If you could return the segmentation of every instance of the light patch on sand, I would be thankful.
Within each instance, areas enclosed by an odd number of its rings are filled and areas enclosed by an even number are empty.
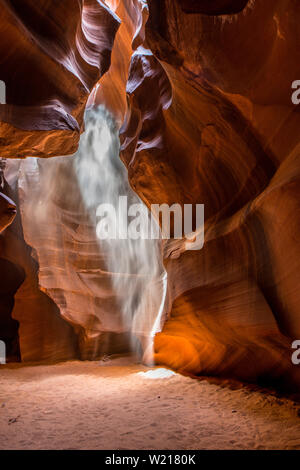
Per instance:
[[[168,369],[162,368],[155,368],[157,369],[153,369],[146,372],[138,372],[137,375],[147,379],[167,379],[177,374],[173,371]]]

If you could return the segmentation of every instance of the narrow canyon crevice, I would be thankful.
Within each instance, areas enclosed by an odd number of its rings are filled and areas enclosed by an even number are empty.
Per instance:
[[[18,200],[19,217],[0,236],[8,248],[7,261],[21,265],[26,277],[15,295],[13,318],[19,322],[20,349],[23,361],[61,360],[75,358],[94,359],[113,352],[127,352],[130,347],[129,328],[123,328],[119,302],[106,252],[99,248],[94,222],[86,209],[73,163],[84,126],[84,107],[103,105],[114,116],[120,139],[120,161],[126,166],[131,187],[144,204],[205,204],[205,244],[200,251],[188,251],[184,240],[164,240],[160,262],[164,262],[168,283],[162,331],[154,337],[154,362],[193,375],[212,375],[269,384],[299,392],[300,370],[291,363],[291,342],[300,337],[299,244],[299,130],[300,120],[299,109],[291,101],[291,83],[299,77],[298,56],[300,7],[294,0],[276,0],[266,9],[264,1],[112,0],[104,2],[93,0],[59,3],[24,0],[17,2],[0,1],[3,11],[0,23],[2,61],[0,65],[1,78],[7,85],[7,103],[0,108],[0,152],[8,161],[5,175]],[[66,10],[72,20],[65,26]],[[16,235],[17,225],[24,236]],[[103,175],[99,166],[99,185]]]

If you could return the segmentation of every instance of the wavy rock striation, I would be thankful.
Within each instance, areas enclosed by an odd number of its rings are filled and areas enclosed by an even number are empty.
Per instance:
[[[170,313],[162,332],[156,336],[156,362],[194,374],[230,375],[245,380],[284,383],[294,389],[300,385],[299,369],[291,363],[291,342],[300,336],[299,293],[297,287],[299,276],[299,221],[299,139],[296,130],[300,124],[298,108],[291,103],[291,83],[300,74],[299,65],[295,59],[297,39],[296,25],[300,15],[299,5],[290,1],[273,2],[271,9],[266,9],[263,1],[249,2],[242,12],[233,16],[224,15],[212,16],[204,15],[206,2],[197,1],[198,9],[190,8],[193,2],[149,0],[149,19],[146,25],[145,42],[133,53],[127,87],[129,108],[121,133],[123,149],[122,158],[127,165],[131,184],[146,203],[205,203],[205,244],[201,251],[187,251],[185,242],[171,241],[165,246],[166,265],[168,276]],[[255,28],[256,40],[254,45],[251,33]]]
[[[96,0],[84,0],[59,2],[44,0],[37,2],[30,0],[0,0],[1,9],[0,32],[1,38],[0,53],[1,57],[0,68],[0,77],[6,84],[6,104],[0,106],[0,152],[2,157],[22,158],[28,156],[46,157],[73,153],[77,148],[79,136],[82,129],[83,112],[90,92],[102,75],[108,70],[114,38],[119,26],[119,20],[103,2]]]

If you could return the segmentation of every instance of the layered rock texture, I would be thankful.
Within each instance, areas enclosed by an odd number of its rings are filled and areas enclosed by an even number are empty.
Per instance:
[[[14,246],[14,253],[5,253],[9,258],[22,266],[26,274],[25,281],[15,296],[16,302],[12,317],[19,322],[20,348],[23,361],[60,360],[76,357],[83,359],[96,359],[109,352],[126,352],[130,349],[128,335],[123,334],[122,317],[115,293],[112,287],[112,275],[107,271],[106,254],[101,251],[96,235],[96,225],[86,208],[81,195],[73,157],[61,157],[48,160],[38,160],[34,158],[14,161],[14,165],[8,165],[7,176],[11,186],[16,186],[22,222],[22,237],[15,224],[7,231],[8,245]]]
[[[93,87],[109,67],[112,45],[119,26],[119,20],[103,2],[96,0],[69,0],[62,2],[44,0],[37,2],[33,0],[1,0],[1,18],[0,75],[6,86],[6,105],[0,106],[0,151],[2,157],[15,157],[33,156],[46,157],[73,153],[77,148],[86,101]]]
[[[291,85],[300,73],[296,49],[300,39],[297,30],[300,8],[294,1],[276,1],[267,9],[264,2],[189,2],[148,0],[149,18],[146,24],[144,38],[137,45],[132,57],[127,85],[128,109],[121,133],[122,157],[127,165],[131,184],[146,203],[205,203],[205,244],[201,251],[186,251],[186,244],[172,241],[165,245],[166,266],[168,277],[170,313],[163,330],[155,339],[155,361],[194,374],[231,375],[245,380],[283,382],[299,388],[299,370],[291,362],[291,342],[300,335],[298,276],[299,266],[298,220],[299,208],[299,109],[291,103]],[[215,12],[209,7],[216,4]]]
[[[164,243],[164,260],[168,278],[167,313],[163,329],[155,338],[155,362],[195,375],[210,374],[288,386],[292,390],[300,389],[300,369],[291,362],[291,341],[300,338],[299,289],[299,186],[300,179],[299,108],[291,102],[292,82],[300,78],[300,70],[298,62],[300,6],[295,0],[275,0],[268,7],[263,0],[218,0],[214,1],[172,0],[127,0],[100,2],[64,2],[64,7],[54,1],[40,2],[38,7],[30,1],[3,2],[7,43],[1,43],[3,62],[7,75],[0,77],[7,82],[7,104],[1,112],[1,143],[3,156],[12,157],[66,155],[76,149],[82,124],[83,111],[90,90],[108,68],[111,48],[111,66],[91,95],[89,104],[105,104],[114,115],[120,127],[121,158],[127,167],[130,185],[148,206],[153,203],[205,204],[205,243],[201,250],[189,251],[185,240],[170,240]],[[63,311],[53,296],[28,323],[26,319],[32,299],[44,294],[38,288],[38,268],[33,262],[26,234],[20,243],[28,255],[27,274],[19,292],[19,313],[12,315],[20,322],[19,336],[31,361],[47,357],[39,354],[54,345],[48,339],[37,341],[32,332],[45,330],[37,328],[38,322],[53,323],[60,342],[58,359],[77,355],[82,341],[79,331],[86,331],[93,311],[91,285],[87,280],[87,295],[78,302],[78,324],[68,320],[68,311]],[[62,245],[60,237],[50,270],[57,271],[52,287],[62,299],[66,293],[59,292],[63,267],[70,246]],[[68,277],[75,290],[78,274],[87,259],[86,248],[79,243],[69,252],[77,255]],[[61,162],[52,178],[63,178],[66,185],[72,184],[73,174]],[[67,222],[81,223],[80,207],[75,202]],[[1,235],[7,246],[13,246],[8,234],[16,230],[17,220]],[[46,244],[31,234],[31,248],[41,252],[41,243]],[[20,294],[31,275],[27,297]],[[10,178],[11,188],[19,179],[16,171]],[[93,341],[87,341],[86,356],[93,350]],[[11,71],[17,62],[23,67],[13,75]],[[8,260],[19,266],[20,262],[7,255]],[[67,7],[73,14],[65,21]],[[108,315],[117,315],[112,305]],[[93,260],[99,266],[101,254]]]

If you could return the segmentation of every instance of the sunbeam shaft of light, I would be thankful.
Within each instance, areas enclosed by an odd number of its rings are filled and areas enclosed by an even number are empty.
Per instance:
[[[153,358],[153,337],[160,328],[165,304],[167,288],[167,276],[162,262],[161,239],[151,239],[147,238],[133,239],[127,238],[121,239],[111,239],[99,240],[100,248],[105,254],[108,272],[112,273],[112,287],[118,300],[119,307],[122,313],[123,329],[131,333],[132,349],[141,353],[146,353],[147,362],[151,362]],[[122,207],[119,203],[120,199],[126,197],[128,202],[128,206],[142,203],[129,184],[127,171],[119,156],[120,146],[117,127],[112,116],[104,106],[88,109],[85,118],[85,131],[81,137],[78,151],[75,155],[74,163],[80,190],[85,204],[93,220],[100,204],[107,204],[112,205],[117,216],[116,220],[125,226],[118,227],[119,231],[123,233],[127,231],[128,220],[122,213]],[[140,215],[148,220],[152,217],[144,205],[145,209]]]

